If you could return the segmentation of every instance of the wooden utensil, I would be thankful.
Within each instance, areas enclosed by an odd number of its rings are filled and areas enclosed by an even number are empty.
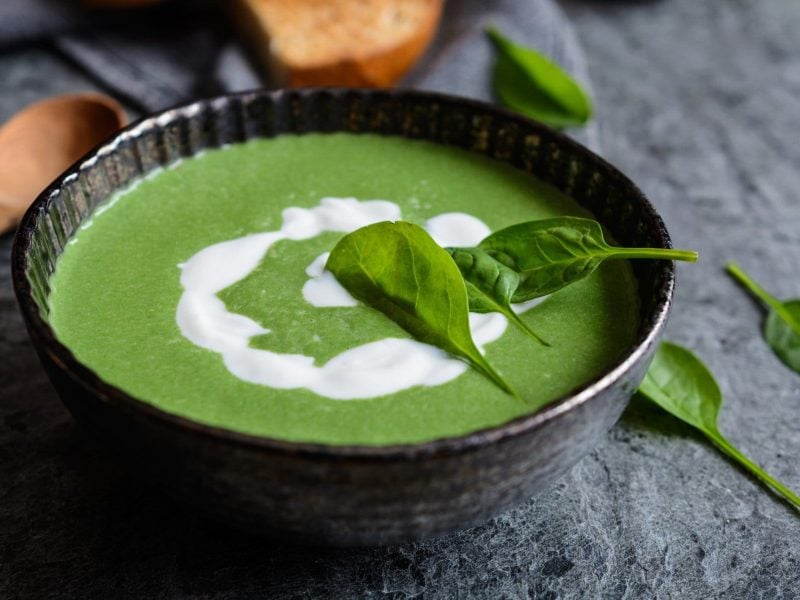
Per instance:
[[[83,93],[58,96],[35,103],[20,111],[0,128],[0,234],[14,227],[36,196],[45,186],[85,153],[124,125],[127,119],[125,112],[119,103],[107,96],[95,93]]]

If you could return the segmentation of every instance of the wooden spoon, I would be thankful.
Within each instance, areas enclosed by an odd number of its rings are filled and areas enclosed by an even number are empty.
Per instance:
[[[98,93],[84,93],[59,96],[35,103],[20,111],[0,128],[0,234],[16,225],[34,198],[53,180],[90,149],[111,135],[125,124],[127,119],[124,109],[112,98]]]

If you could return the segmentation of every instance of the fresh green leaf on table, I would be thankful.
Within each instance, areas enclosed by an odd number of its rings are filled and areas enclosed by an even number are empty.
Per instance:
[[[606,259],[659,259],[695,262],[699,256],[694,251],[658,248],[631,248],[610,246],[605,242],[601,225],[595,220],[577,217],[558,217],[522,223],[494,232],[481,241],[478,247],[520,275],[520,284],[512,298],[512,302],[520,302],[550,294],[589,275]]]
[[[478,248],[446,248],[461,272],[466,284],[470,311],[479,313],[496,312],[500,313],[539,343],[548,346],[550,345],[538,335],[516,314],[511,306],[511,298],[519,285],[520,279],[517,273],[500,263]]]
[[[796,372],[800,373],[800,299],[782,301],[774,297],[737,265],[731,261],[727,266],[728,273],[755,297],[767,307],[768,312],[763,331],[765,339],[775,353],[785,364]]]
[[[518,396],[482,355],[472,339],[469,323],[469,309],[466,285],[459,269],[448,253],[442,248],[420,227],[409,222],[381,222],[361,228],[343,237],[334,248],[325,266],[356,299],[386,315],[419,341],[435,346],[465,361],[507,393]]]
[[[565,127],[585,124],[590,118],[592,113],[591,102],[587,94],[577,82],[558,65],[537,51],[514,43],[494,28],[488,28],[486,32],[495,48],[497,55],[492,77],[492,83],[495,94],[502,103],[520,113],[555,127]]]
[[[639,390],[641,394],[674,416],[700,431],[721,451],[794,506],[800,509],[800,497],[752,461],[727,440],[718,429],[717,420],[723,401],[722,394],[713,376],[704,364],[686,348],[665,341],[659,348]]]

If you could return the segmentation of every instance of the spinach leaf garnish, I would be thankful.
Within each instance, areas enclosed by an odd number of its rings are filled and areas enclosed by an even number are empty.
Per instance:
[[[400,222],[381,222],[361,228],[343,237],[330,253],[326,267],[354,297],[368,306],[383,313],[419,341],[435,346],[465,361],[504,391],[514,396],[519,397],[481,354],[472,339],[469,323],[469,309],[466,285],[459,269],[448,253],[435,242],[423,228],[410,223]]]
[[[659,259],[695,262],[699,256],[694,251],[657,248],[637,248],[615,247],[608,245],[604,239],[601,225],[597,221],[576,217],[559,217],[517,224],[493,233],[480,242],[478,247],[520,275],[520,284],[512,298],[512,302],[520,302],[547,295],[588,276],[606,259]]]
[[[591,102],[587,94],[579,84],[558,65],[537,51],[514,43],[494,28],[488,28],[486,32],[496,51],[497,55],[492,77],[492,83],[495,94],[502,103],[520,113],[555,127],[564,127],[585,124],[591,116],[592,110]]]
[[[800,509],[800,497],[757,465],[727,440],[719,430],[717,420],[723,400],[721,392],[713,376],[704,364],[688,350],[676,344],[664,342],[659,348],[639,390],[641,394],[674,416],[703,433],[717,448],[794,506]]]
[[[588,218],[559,217],[514,225],[489,235],[475,248],[441,248],[422,228],[407,222],[384,222],[366,226],[343,237],[330,254],[326,267],[355,298],[386,315],[418,340],[435,346],[465,361],[509,394],[519,397],[482,355],[472,339],[469,324],[469,312],[499,312],[541,344],[549,345],[526,325],[512,309],[511,303],[526,301],[549,294],[588,276],[603,260],[637,258],[697,260],[697,252],[685,250],[612,247],[604,241],[601,224]]]
[[[515,313],[511,306],[511,298],[519,286],[520,278],[517,273],[494,259],[488,254],[478,248],[446,248],[461,272],[466,284],[470,311],[480,313],[497,312],[503,315],[540,344],[550,346],[543,339],[530,329],[528,325]]]
[[[727,270],[730,275],[768,308],[768,315],[764,325],[763,334],[768,343],[777,356],[789,367],[800,374],[800,299],[781,301],[768,292],[735,263],[731,262],[727,266]]]

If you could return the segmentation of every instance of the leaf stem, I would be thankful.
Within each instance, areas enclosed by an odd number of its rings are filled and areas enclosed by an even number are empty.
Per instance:
[[[517,393],[515,389],[502,378],[485,359],[482,363],[474,362],[469,363],[474,366],[499,387],[508,394],[520,400],[524,401],[524,399]]]
[[[673,260],[696,263],[699,257],[698,252],[692,250],[676,249],[654,248],[613,248],[609,258],[644,259],[654,259]]]
[[[782,303],[768,292],[733,261],[727,264],[727,271],[734,279],[754,296],[769,307],[779,311],[783,310]]]
[[[800,510],[800,496],[770,475],[763,469],[740,451],[724,437],[721,433],[717,432],[716,436],[707,434],[709,438],[719,449],[739,464],[764,484],[776,492],[796,508]]]
[[[551,347],[551,345],[532,330],[513,310],[509,308],[501,313],[513,322],[537,342],[546,347]]]

